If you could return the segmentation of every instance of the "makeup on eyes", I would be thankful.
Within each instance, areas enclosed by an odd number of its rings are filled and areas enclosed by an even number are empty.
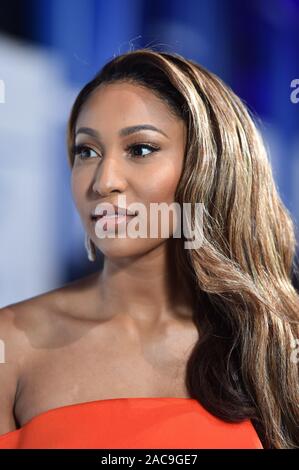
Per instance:
[[[131,158],[136,159],[144,159],[156,152],[160,150],[160,147],[156,144],[148,142],[135,141],[135,142],[128,144],[124,149],[126,152],[131,154]],[[94,152],[95,155],[92,157],[78,157],[82,160],[88,160],[91,158],[96,158],[96,155],[100,157],[99,153],[95,150],[89,145],[81,143],[77,144],[74,144],[72,151],[74,156],[80,155],[81,152],[86,151]],[[145,149],[149,152],[144,155],[137,155],[132,152],[138,150]]]

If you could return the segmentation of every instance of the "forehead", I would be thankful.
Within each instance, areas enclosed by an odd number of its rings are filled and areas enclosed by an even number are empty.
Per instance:
[[[102,85],[97,89],[93,91],[84,104],[79,114],[76,125],[77,129],[82,126],[97,128],[102,128],[113,127],[117,128],[144,123],[157,125],[169,131],[178,131],[183,127],[183,123],[178,117],[174,116],[166,103],[161,99],[150,89],[135,84],[127,83],[113,83],[115,84]]]

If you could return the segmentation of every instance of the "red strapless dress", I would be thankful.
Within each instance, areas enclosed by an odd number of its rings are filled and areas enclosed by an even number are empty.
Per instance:
[[[219,448],[255,448],[262,449],[263,447],[251,421],[247,420],[237,424],[227,423],[215,417],[202,407],[197,400],[190,398],[162,397],[133,397],[105,399],[68,405],[50,409],[35,416],[17,430],[11,431],[0,436],[0,449],[75,448],[119,449],[158,448],[178,449]]]

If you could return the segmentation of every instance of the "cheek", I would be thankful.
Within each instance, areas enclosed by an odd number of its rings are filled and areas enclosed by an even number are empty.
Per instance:
[[[89,179],[88,179],[87,175],[85,175],[83,171],[79,171],[79,170],[75,168],[72,170],[71,179],[71,189],[74,201],[79,213],[82,213],[82,210],[84,206],[84,198],[87,191],[88,183]]]
[[[158,165],[157,168],[152,168],[147,175],[143,175],[138,184],[138,188],[135,183],[135,185],[138,196],[141,201],[154,202],[173,202],[175,193],[181,174],[181,163],[169,161],[162,165]]]
[[[136,199],[143,202],[147,207],[147,229],[149,234],[151,229],[158,232],[158,239],[162,238],[162,233],[167,233],[172,234],[178,223],[176,216],[170,211],[168,217],[167,213],[160,213],[157,220],[155,216],[151,219],[151,204],[156,203],[160,204],[165,203],[170,204],[174,202],[176,189],[181,175],[182,167],[182,163],[174,159],[170,159],[157,168],[152,167],[150,172],[141,178],[138,183],[138,189],[135,183],[135,189]],[[162,223],[164,227],[165,232],[162,232]],[[170,231],[168,233],[168,226]]]

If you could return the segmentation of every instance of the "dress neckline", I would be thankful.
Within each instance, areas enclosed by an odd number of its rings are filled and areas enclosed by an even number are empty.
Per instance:
[[[154,400],[159,401],[176,401],[184,403],[187,402],[194,402],[199,403],[195,398],[187,397],[170,397],[119,397],[103,399],[99,399],[88,401],[58,406],[41,412],[37,414],[31,418],[21,426],[16,429],[0,435],[0,440],[5,437],[14,433],[17,433],[32,423],[39,419],[51,414],[64,410],[64,409],[77,408],[88,405],[99,404],[110,402],[115,402],[142,401],[147,401],[149,402]]]

